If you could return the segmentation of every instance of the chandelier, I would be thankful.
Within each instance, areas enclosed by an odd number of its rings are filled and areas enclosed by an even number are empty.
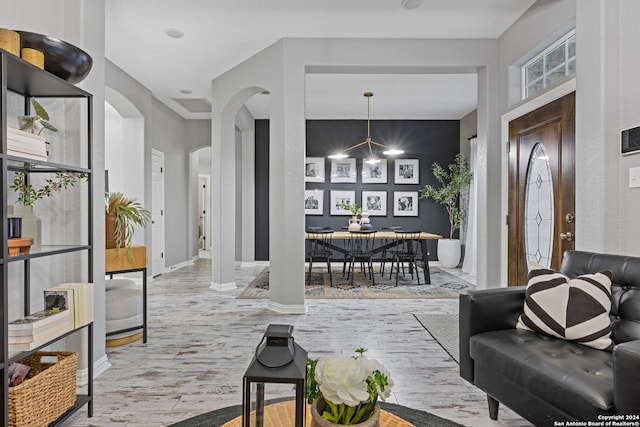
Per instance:
[[[332,159],[340,159],[348,157],[347,152],[364,145],[368,145],[369,151],[369,158],[364,163],[372,164],[379,163],[380,160],[374,153],[372,145],[380,147],[384,149],[383,154],[386,155],[396,155],[401,154],[405,151],[390,147],[378,142],[372,140],[370,136],[370,99],[374,94],[371,92],[365,92],[364,95],[367,99],[367,136],[365,140],[359,143],[345,149],[344,151],[327,156]]]

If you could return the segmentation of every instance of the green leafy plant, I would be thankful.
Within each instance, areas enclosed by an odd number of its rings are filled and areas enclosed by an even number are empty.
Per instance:
[[[55,193],[59,192],[73,186],[81,180],[86,180],[89,174],[80,172],[64,171],[56,172],[54,178],[48,178],[44,180],[44,185],[40,187],[36,187],[32,184],[28,183],[26,177],[29,172],[35,165],[29,164],[25,164],[22,170],[16,171],[10,188],[18,193],[18,197],[17,201],[25,206],[33,205],[38,200],[46,197],[50,197]]]
[[[44,129],[46,129],[56,133],[59,130],[49,122],[50,118],[47,112],[37,100],[33,97],[30,98],[35,115],[27,116],[20,116],[21,126],[20,124],[20,129],[34,134],[40,135]]]
[[[453,234],[455,230],[459,229],[464,222],[465,210],[459,206],[458,200],[460,192],[470,184],[472,177],[468,163],[460,154],[457,154],[454,163],[448,165],[447,170],[435,163],[432,166],[432,172],[435,178],[440,184],[439,188],[429,185],[425,185],[420,191],[420,198],[425,199],[431,199],[445,207],[449,216],[450,228],[450,234],[449,238],[453,240]]]
[[[342,425],[351,425],[360,423],[370,418],[374,411],[376,403],[379,397],[383,400],[389,396],[391,388],[394,384],[388,372],[378,360],[369,359],[364,356],[366,349],[360,348],[355,351],[358,355],[351,357],[343,357],[334,355],[326,356],[316,359],[308,359],[306,371],[306,397],[309,404],[313,403],[317,399],[324,399],[325,407],[321,417],[331,422]]]
[[[351,203],[340,203],[338,206],[342,209],[347,210],[351,212],[352,216],[356,216],[361,214],[362,212],[362,208],[357,205],[357,203],[353,202]]]
[[[138,225],[145,228],[151,218],[151,213],[133,198],[127,198],[122,193],[116,192],[107,194],[105,206],[105,214],[115,214],[115,229],[113,237],[116,244],[116,253],[118,253],[120,246],[118,243],[124,239],[128,254],[131,255],[131,248],[134,231],[134,225]]]

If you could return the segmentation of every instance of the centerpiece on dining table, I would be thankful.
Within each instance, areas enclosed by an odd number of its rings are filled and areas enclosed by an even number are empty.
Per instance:
[[[379,426],[380,414],[380,407],[378,403],[378,398],[384,400],[389,397],[391,388],[394,384],[389,373],[380,362],[374,359],[369,359],[364,356],[365,349],[360,348],[355,351],[358,355],[346,357],[334,355],[325,356],[318,359],[309,359],[307,363],[306,384],[306,398],[311,405],[311,427],[327,427],[349,425],[360,427],[374,427]]]

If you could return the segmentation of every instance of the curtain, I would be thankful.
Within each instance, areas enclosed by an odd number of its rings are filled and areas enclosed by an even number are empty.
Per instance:
[[[477,220],[477,207],[476,203],[477,197],[477,179],[475,178],[477,157],[477,138],[475,137],[470,139],[470,160],[469,158],[470,169],[473,175],[469,189],[469,201],[467,219],[467,225],[465,247],[465,254],[462,269],[463,273],[476,276],[477,270],[477,228],[476,224]]]

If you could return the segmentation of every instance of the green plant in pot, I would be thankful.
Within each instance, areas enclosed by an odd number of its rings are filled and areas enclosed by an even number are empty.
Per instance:
[[[25,116],[20,116],[19,118],[21,130],[35,134],[40,135],[44,129],[56,132],[59,130],[49,122],[50,118],[47,112],[37,100],[33,97],[30,98],[35,115]]]
[[[127,253],[131,256],[131,247],[135,224],[144,228],[150,222],[151,214],[142,205],[133,198],[128,198],[121,193],[116,192],[107,194],[105,206],[105,226],[106,230],[105,233],[106,249],[115,248],[118,254],[121,247],[127,247]]]
[[[468,163],[460,154],[456,154],[454,163],[449,164],[446,169],[435,163],[432,166],[432,172],[436,180],[441,186],[425,185],[420,191],[420,198],[425,199],[430,199],[445,207],[448,214],[450,227],[449,239],[440,239],[438,242],[438,258],[442,266],[448,268],[455,268],[458,264],[460,260],[460,240],[453,238],[454,231],[459,229],[464,222],[465,215],[465,211],[463,207],[459,206],[459,196],[462,190],[466,188],[470,183],[472,178]]]

